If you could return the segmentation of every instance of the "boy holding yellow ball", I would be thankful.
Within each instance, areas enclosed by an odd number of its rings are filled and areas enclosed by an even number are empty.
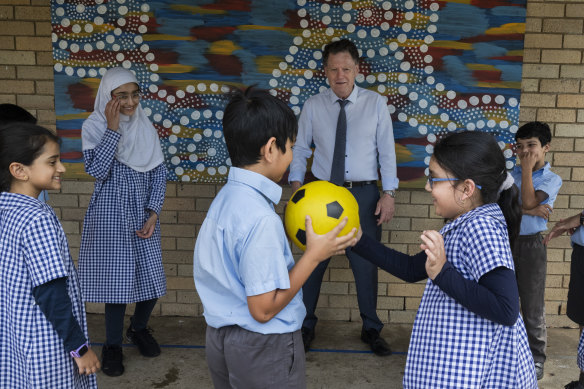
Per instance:
[[[331,231],[323,235],[314,234],[310,218],[306,218],[306,252],[295,264],[280,217],[274,212],[274,207],[280,200],[282,189],[278,184],[292,159],[292,147],[297,134],[297,122],[292,110],[284,103],[263,90],[249,88],[244,92],[236,90],[225,110],[223,120],[224,135],[232,164],[227,183],[216,196],[211,205],[198,235],[194,253],[194,281],[204,308],[204,315],[208,326],[206,334],[206,357],[215,388],[238,387],[306,388],[305,357],[300,329],[306,313],[300,288],[319,263],[332,255],[343,253],[345,248],[355,243],[355,229],[342,237],[337,236],[347,222],[345,218]]]

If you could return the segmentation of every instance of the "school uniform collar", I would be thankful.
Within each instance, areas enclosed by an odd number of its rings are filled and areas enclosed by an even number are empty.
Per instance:
[[[532,176],[539,176],[545,174],[549,171],[551,170],[551,166],[549,162],[545,162],[544,166],[541,168],[537,170],[532,173]],[[521,173],[522,171],[521,165],[516,165],[514,169],[516,172]]]
[[[494,203],[489,203],[476,208],[460,216],[456,219],[446,224],[439,232],[444,236],[454,229],[465,224],[469,220],[473,218],[479,217],[483,217],[490,218],[504,225],[506,224],[504,216],[498,204]]]
[[[0,209],[10,209],[26,207],[39,208],[43,208],[48,205],[37,199],[23,194],[6,192],[0,192]]]
[[[236,182],[251,187],[259,192],[268,200],[275,205],[279,203],[282,193],[282,187],[266,177],[258,173],[245,169],[235,167],[231,167],[228,176],[228,181]]]
[[[348,100],[351,104],[355,104],[359,93],[359,89],[361,89],[356,85],[355,84],[351,94],[344,100]],[[333,91],[330,87],[327,91],[328,95],[328,99],[332,105],[336,104],[338,105],[337,101],[340,99]]]

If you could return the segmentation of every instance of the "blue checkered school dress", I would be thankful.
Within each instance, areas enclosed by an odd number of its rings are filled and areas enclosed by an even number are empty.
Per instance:
[[[577,364],[581,371],[584,371],[584,330],[581,335],[580,342],[579,341],[578,351]]]
[[[511,388],[537,388],[537,382],[532,358],[523,322],[520,316],[514,326],[505,326],[486,319],[468,310],[444,292],[429,279],[427,283],[415,321],[409,347],[403,384],[405,389],[470,388],[492,389]],[[440,232],[444,237],[446,258],[465,278],[478,282],[481,276],[498,267],[514,268],[504,217],[498,204],[488,204],[472,210],[444,226]]]
[[[115,153],[120,134],[108,129],[98,147],[88,150],[84,150],[85,168],[88,173],[96,178],[94,190],[84,220],[78,266],[84,301],[123,304],[148,300],[161,297],[166,293],[166,280],[162,264],[160,225],[158,219],[153,235],[146,240],[137,236],[135,231],[141,229],[149,216],[149,209],[159,214],[164,201],[166,186],[166,167],[162,164],[148,172],[139,172],[115,160]]]
[[[58,278],[67,277],[67,289],[72,304],[73,314],[87,337],[87,328],[84,307],[76,271],[71,257],[65,234],[53,210],[47,205],[36,199],[20,194],[0,192],[0,273],[2,277],[0,284],[0,388],[97,388],[96,375],[82,376],[78,374],[75,362],[64,347],[63,342],[36,303],[32,292],[33,288]]]

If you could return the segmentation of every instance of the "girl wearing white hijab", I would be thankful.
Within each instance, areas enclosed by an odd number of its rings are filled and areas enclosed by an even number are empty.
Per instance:
[[[105,302],[106,341],[102,351],[102,371],[109,376],[118,376],[124,373],[121,347],[126,303],[137,303],[126,334],[129,340],[137,345],[142,355],[152,357],[160,355],[160,349],[147,324],[157,299],[166,293],[166,279],[163,271],[160,232],[158,217],[164,201],[166,185],[166,169],[157,132],[140,105],[140,92],[138,82],[133,73],[123,68],[112,68],[105,73],[100,84],[94,105],[94,111],[84,123],[82,129],[82,145],[86,172],[96,179],[94,189],[84,221],[79,258],[79,274],[85,302]]]

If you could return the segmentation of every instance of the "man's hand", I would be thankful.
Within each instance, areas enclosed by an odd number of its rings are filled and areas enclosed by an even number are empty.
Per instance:
[[[388,194],[384,193],[379,200],[376,207],[375,214],[378,218],[377,221],[377,225],[380,225],[385,222],[389,222],[393,218],[395,209],[395,199]]]
[[[580,225],[580,217],[581,213],[577,213],[579,214],[573,216],[566,219],[563,219],[556,223],[548,235],[544,239],[542,244],[547,245],[551,239],[561,235],[565,232],[573,233],[574,229],[578,228]]]

